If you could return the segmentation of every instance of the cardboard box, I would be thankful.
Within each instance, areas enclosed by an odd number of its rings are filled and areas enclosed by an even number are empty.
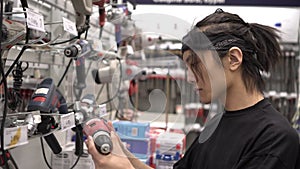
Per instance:
[[[138,138],[124,137],[120,137],[121,140],[130,152],[134,154],[137,158],[148,158],[148,157],[150,153],[150,138]]]
[[[149,138],[150,124],[151,123],[141,123],[137,122],[123,121],[116,121],[112,123],[116,131],[120,137],[141,138]]]

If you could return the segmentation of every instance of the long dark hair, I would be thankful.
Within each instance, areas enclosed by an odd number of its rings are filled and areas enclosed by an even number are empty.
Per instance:
[[[278,60],[281,55],[281,51],[279,43],[280,38],[278,34],[278,30],[272,27],[259,24],[255,23],[248,23],[241,19],[238,15],[225,12],[221,9],[217,9],[215,13],[211,14],[200,21],[196,24],[196,28],[197,28],[203,33],[211,40],[213,48],[217,51],[220,57],[225,56],[228,51],[231,47],[236,46],[240,48],[243,52],[242,71],[242,78],[247,90],[252,92],[255,88],[261,92],[264,90],[264,81],[262,77],[262,71],[269,72],[270,70]]]

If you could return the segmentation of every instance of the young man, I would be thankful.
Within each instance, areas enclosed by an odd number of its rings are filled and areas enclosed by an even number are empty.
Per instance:
[[[210,131],[200,135],[199,139],[196,139],[187,151],[182,159],[177,162],[174,166],[175,169],[299,169],[300,150],[299,137],[297,133],[280,113],[274,109],[268,100],[263,96],[264,84],[261,74],[265,70],[267,73],[281,55],[280,47],[278,41],[278,36],[275,29],[267,26],[253,23],[246,23],[237,15],[225,12],[219,9],[196,24],[196,27],[183,38],[183,60],[186,64],[188,69],[188,81],[194,85],[195,90],[199,93],[201,103],[210,103],[217,100],[224,106],[224,112],[218,114],[207,123],[211,123],[204,131]],[[113,132],[112,134],[116,152],[106,156],[99,155],[94,147],[93,141],[89,138],[87,142],[88,150],[91,153],[96,164],[100,168],[128,168],[145,169],[150,167],[143,164],[132,156],[126,149],[120,146],[118,137]]]

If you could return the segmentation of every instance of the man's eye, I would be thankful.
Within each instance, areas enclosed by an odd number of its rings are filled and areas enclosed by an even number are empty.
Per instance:
[[[191,67],[193,67],[198,66],[199,62],[193,62],[195,63],[191,63]]]

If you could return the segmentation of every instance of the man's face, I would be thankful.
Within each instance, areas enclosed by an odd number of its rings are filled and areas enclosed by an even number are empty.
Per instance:
[[[226,87],[225,76],[223,68],[218,56],[214,55],[213,51],[207,50],[200,51],[196,54],[189,50],[183,53],[183,60],[187,66],[187,79],[189,83],[193,84],[195,92],[199,94],[200,102],[205,104],[210,102],[215,99],[222,99],[222,94],[226,91]]]

